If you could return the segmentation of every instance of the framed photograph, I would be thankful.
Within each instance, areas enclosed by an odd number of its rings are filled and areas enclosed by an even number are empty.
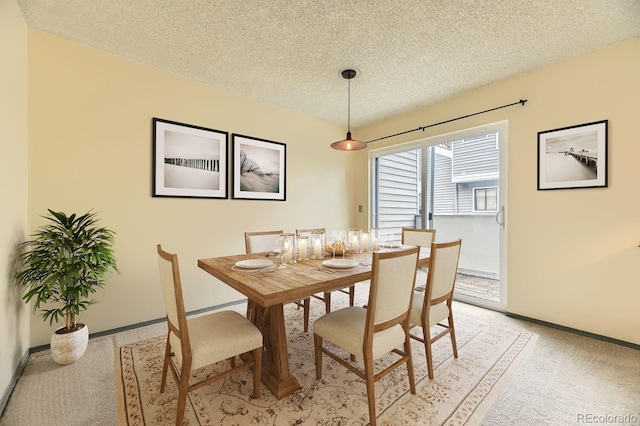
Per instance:
[[[227,162],[228,154],[228,133],[221,131],[157,118],[153,118],[153,196],[220,198],[227,198],[228,184],[227,180],[228,174]]]
[[[608,135],[608,120],[595,122],[546,131],[538,132],[538,190],[584,188],[607,187],[608,161],[607,151]]]
[[[269,200],[286,201],[286,144],[236,134],[232,134],[233,186],[232,199]]]

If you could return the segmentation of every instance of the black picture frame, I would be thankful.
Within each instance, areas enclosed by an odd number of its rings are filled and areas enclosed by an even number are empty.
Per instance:
[[[232,183],[232,199],[265,200],[286,201],[286,144],[238,134],[232,134],[232,156],[233,162]]]
[[[545,190],[585,188],[608,187],[608,119],[594,122],[538,132],[538,175],[537,190]]]
[[[153,197],[217,198],[222,199],[228,198],[228,132],[153,117]]]

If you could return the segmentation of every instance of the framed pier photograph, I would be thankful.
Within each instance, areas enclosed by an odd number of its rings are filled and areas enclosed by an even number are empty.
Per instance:
[[[607,164],[608,120],[601,121],[538,132],[538,190],[583,188],[606,187],[608,170]]]

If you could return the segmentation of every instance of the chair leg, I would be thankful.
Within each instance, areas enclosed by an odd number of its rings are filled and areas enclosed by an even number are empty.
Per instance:
[[[310,298],[306,298],[303,302],[303,307],[304,327],[304,332],[308,332],[309,326],[310,303]]]
[[[331,311],[331,292],[324,292],[325,309],[326,313],[330,313]]]
[[[160,393],[163,393],[165,388],[168,369],[171,355],[171,349],[169,339],[169,334],[167,334],[167,340],[165,350],[164,362],[163,367],[162,376],[161,380]]]
[[[261,377],[262,365],[262,359],[263,347],[259,347],[253,351],[253,355],[255,363],[253,368],[254,390],[254,398],[260,398]]]
[[[322,348],[323,342],[323,338],[314,333],[314,356],[316,375],[316,379],[319,380],[322,378]]]
[[[430,379],[434,379],[434,374],[432,356],[432,351],[430,333],[430,329],[427,327],[423,327],[423,334],[425,350],[427,361],[428,371],[428,375]]]
[[[407,366],[410,388],[412,394],[416,394],[415,380],[411,349],[411,344],[409,335],[407,331],[404,347],[404,352],[408,357],[407,362]]]
[[[178,401],[176,417],[176,426],[180,426],[183,424],[186,407],[186,401],[188,390],[190,375],[190,367],[186,368],[183,367],[180,375],[180,379],[178,385]]]
[[[449,325],[449,331],[451,339],[453,351],[454,358],[458,358],[457,345],[455,334],[455,329],[452,312],[450,314],[448,319]]]
[[[355,298],[355,286],[351,286],[349,289],[349,306],[354,306]]]
[[[370,425],[375,426],[376,424],[376,412],[374,386],[374,370],[373,361],[369,356],[365,356],[364,364],[365,370],[365,377],[367,392],[367,396],[369,409]]]

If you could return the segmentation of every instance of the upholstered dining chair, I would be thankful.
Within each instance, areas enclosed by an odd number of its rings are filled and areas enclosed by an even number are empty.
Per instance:
[[[273,251],[276,246],[279,236],[283,234],[283,230],[274,230],[270,231],[266,231],[244,232],[246,254],[252,253],[269,252]],[[308,332],[309,324],[310,298],[306,298],[302,300],[294,302],[298,307],[302,307],[303,309],[304,332]],[[247,302],[247,316],[249,316],[252,308],[252,303],[249,299]]]
[[[416,245],[425,248],[430,248],[431,243],[435,241],[436,233],[435,229],[402,228],[402,245]],[[426,281],[427,275],[426,271],[428,267],[419,267],[416,274],[416,287],[423,286]]]
[[[419,247],[413,247],[403,250],[373,253],[371,282],[367,307],[352,306],[329,313],[316,320],[313,326],[316,379],[322,379],[322,354],[325,354],[365,380],[366,384],[370,421],[372,426],[376,424],[376,415],[374,382],[403,364],[407,366],[411,393],[416,394],[409,333],[410,310],[414,291],[415,274],[419,255]],[[354,356],[364,360],[364,371],[346,361],[323,345],[324,339],[339,347]],[[400,359],[378,373],[374,372],[374,360],[390,352],[400,355]]]
[[[167,318],[168,329],[160,391],[164,393],[167,373],[169,369],[177,384],[178,390],[178,398],[176,418],[176,425],[182,425],[186,406],[187,393],[198,388],[248,368],[253,369],[253,396],[258,399],[260,395],[263,342],[263,336],[256,326],[236,311],[220,311],[187,319],[185,309],[177,255],[165,252],[159,243],[157,249],[160,280]],[[216,364],[224,360],[230,360],[230,368],[211,376],[207,376],[204,380],[192,383],[192,372],[205,366]],[[252,358],[236,366],[235,357],[250,352]]]
[[[324,301],[325,305],[325,312],[327,313],[331,312],[331,295],[332,291],[325,291],[322,296],[316,294],[312,296],[315,298]],[[325,228],[312,228],[310,229],[296,229],[296,235],[303,236],[312,236],[314,232],[322,232],[326,234]],[[349,295],[349,306],[353,306],[355,299],[355,285],[353,285],[345,289],[334,290]]]
[[[432,242],[435,241],[436,231],[435,229],[426,229],[406,228],[402,228],[402,245],[417,245],[423,247],[430,247]]]
[[[450,334],[454,358],[458,356],[452,305],[453,296],[462,241],[460,239],[452,242],[432,243],[431,248],[429,266],[424,294],[415,293],[411,314],[411,327],[422,327],[422,336],[411,334],[412,338],[424,343],[427,361],[429,378],[433,380],[434,376],[432,349],[432,344],[449,333]],[[440,331],[432,337],[430,329],[434,326],[438,326]]]

